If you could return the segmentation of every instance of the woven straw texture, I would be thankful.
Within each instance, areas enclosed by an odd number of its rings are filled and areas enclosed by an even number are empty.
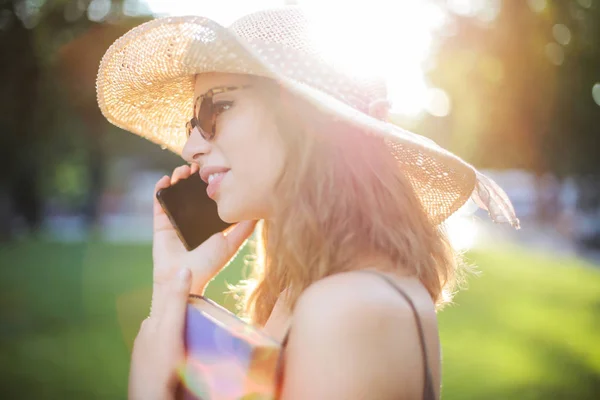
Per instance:
[[[321,111],[358,127],[369,133],[382,135],[434,223],[440,223],[457,210],[472,196],[478,205],[487,210],[495,222],[507,222],[516,227],[519,223],[509,199],[497,185],[461,159],[427,139],[370,115],[372,107],[387,99],[386,83],[378,77],[350,76],[321,54],[311,21],[299,7],[286,7],[257,12],[243,17],[227,28],[207,18],[195,16],[159,18],[132,29],[111,46],[101,61],[97,81],[98,104],[105,117],[114,124],[180,154],[186,140],[185,123],[191,118],[194,92],[194,75],[207,72],[241,73],[273,78],[293,93],[302,97]]]

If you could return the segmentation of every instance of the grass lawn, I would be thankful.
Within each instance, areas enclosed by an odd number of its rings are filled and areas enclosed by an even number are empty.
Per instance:
[[[0,391],[2,398],[125,399],[130,346],[141,321],[148,312],[151,278],[151,252],[149,246],[118,245],[102,243],[68,244],[25,242],[0,248]],[[600,393],[600,268],[594,269],[575,259],[557,258],[510,248],[501,250],[469,253],[470,260],[478,266],[482,275],[469,279],[469,288],[456,297],[455,304],[439,313],[444,360],[443,399],[599,399]],[[225,281],[236,282],[242,268],[240,262],[234,262],[210,286],[208,296],[232,308],[233,298],[224,296]]]

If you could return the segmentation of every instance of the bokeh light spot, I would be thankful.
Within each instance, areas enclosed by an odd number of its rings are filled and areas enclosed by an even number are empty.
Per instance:
[[[600,106],[600,83],[596,83],[593,85],[592,92],[592,96],[596,104]]]
[[[485,7],[481,7],[478,14],[477,18],[484,22],[491,22],[497,18],[502,8],[502,2],[499,0],[490,0]]]
[[[528,5],[532,11],[537,12],[541,12],[545,9],[547,5],[547,1],[545,0],[527,0]]]
[[[555,24],[552,29],[553,35],[557,42],[562,45],[565,46],[570,42],[571,38],[571,33],[569,29],[566,25],[562,24]]]
[[[146,15],[153,14],[151,10],[146,3],[147,2],[136,0],[124,0],[123,5],[122,11],[124,15],[134,17],[142,15]]]
[[[428,91],[428,97],[426,105],[426,109],[431,115],[439,117],[443,117],[447,116],[450,112],[451,108],[451,102],[449,97],[445,91],[441,89],[437,88],[430,88]]]
[[[15,2],[14,9],[15,14],[21,21],[23,25],[26,29],[31,29],[36,26],[40,19],[40,11],[46,0],[27,0],[25,1]]]
[[[92,0],[88,7],[87,14],[89,20],[95,22],[100,22],[104,20],[108,15],[111,9],[112,4],[110,0]]]

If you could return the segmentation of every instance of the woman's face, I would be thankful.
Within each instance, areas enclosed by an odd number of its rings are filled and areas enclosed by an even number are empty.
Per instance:
[[[193,129],[183,149],[182,156],[187,162],[199,164],[201,177],[209,182],[208,194],[217,203],[219,215],[224,221],[232,223],[244,220],[268,219],[271,211],[275,185],[283,169],[285,158],[284,144],[278,131],[274,110],[265,99],[264,90],[261,94],[261,81],[248,75],[217,73],[197,74],[195,85],[194,100],[214,88],[250,85],[242,88],[213,95],[214,110],[217,113],[215,135],[210,141],[205,140],[197,127]]]

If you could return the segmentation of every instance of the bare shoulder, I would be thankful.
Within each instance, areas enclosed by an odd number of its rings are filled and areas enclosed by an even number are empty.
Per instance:
[[[356,271],[332,275],[315,283],[305,290],[299,299],[292,318],[292,327],[286,356],[284,400],[299,398],[297,393],[302,393],[303,398],[344,398],[350,400],[356,398],[418,398],[422,390],[423,380],[421,347],[414,314],[407,302],[385,281],[377,275]],[[406,291],[415,304],[422,319],[435,318],[435,311],[423,288],[419,289],[419,284],[410,280],[404,282],[400,279],[399,284],[406,285]],[[437,326],[424,321],[428,334],[435,343],[437,339]],[[301,382],[315,382],[309,387],[304,387]]]
[[[367,318],[373,316],[404,318],[414,319],[413,310],[403,296],[381,277],[374,274],[357,271],[353,271],[332,275],[314,283],[304,291],[299,299],[295,314],[308,319],[317,318],[331,312],[330,318],[343,319],[349,314],[357,318]],[[420,317],[427,319],[435,315],[435,307],[428,293],[422,285],[415,278],[402,278],[394,277],[388,274],[389,278],[407,294],[415,306]]]

